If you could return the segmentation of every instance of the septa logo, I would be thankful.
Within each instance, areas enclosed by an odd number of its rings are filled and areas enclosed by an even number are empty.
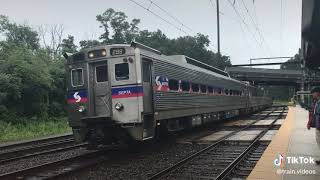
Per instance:
[[[169,89],[169,81],[167,77],[161,76],[156,76],[155,83],[156,81],[156,90],[159,91],[168,91]]]
[[[278,154],[278,158],[277,156],[274,160],[274,165],[277,166],[281,166],[282,162],[283,164],[284,156],[280,154]]]
[[[76,102],[80,102],[81,100],[81,95],[80,97],[79,92],[75,92],[73,96],[76,101]]]
[[[87,102],[88,98],[87,100],[87,91],[85,90],[80,90],[78,91],[72,91],[68,92],[68,96],[67,99],[68,103],[72,103],[70,104],[77,103],[83,103]]]

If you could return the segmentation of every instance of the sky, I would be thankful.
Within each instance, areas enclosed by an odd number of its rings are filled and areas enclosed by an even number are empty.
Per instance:
[[[143,6],[170,22],[170,24],[137,5],[130,0],[92,0],[88,1],[82,0],[30,0],[26,1],[16,0],[1,0],[0,13],[7,16],[13,21],[20,23],[25,23],[37,29],[40,25],[48,25],[63,24],[65,37],[69,34],[75,36],[76,41],[92,39],[98,39],[102,31],[96,19],[96,15],[101,14],[108,8],[112,8],[118,11],[123,11],[128,17],[129,22],[134,18],[142,19],[139,28],[142,29],[155,30],[159,29],[171,38],[199,33],[208,35],[211,42],[210,47],[213,51],[217,52],[217,32],[216,9],[216,0],[151,0],[156,4],[151,4],[149,0],[134,0]],[[232,64],[247,64],[251,58],[286,56],[292,56],[297,53],[301,45],[301,0],[242,0],[220,0],[220,24],[221,54],[230,56]],[[279,62],[279,60],[266,60],[259,63],[270,62]],[[174,19],[157,7],[157,5],[174,17]],[[178,30],[181,27],[183,31]]]

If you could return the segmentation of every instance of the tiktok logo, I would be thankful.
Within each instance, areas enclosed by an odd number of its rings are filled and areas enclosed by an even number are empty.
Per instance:
[[[284,156],[280,154],[279,153],[278,158],[275,158],[274,161],[274,165],[277,166],[281,166],[282,162],[283,162]]]

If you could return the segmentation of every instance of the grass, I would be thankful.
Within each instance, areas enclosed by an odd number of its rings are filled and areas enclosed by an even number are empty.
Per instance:
[[[0,143],[11,141],[25,140],[37,138],[41,137],[46,136],[71,132],[71,129],[68,124],[67,118],[60,118],[38,119],[29,119],[21,118],[21,119],[11,122],[0,120]]]

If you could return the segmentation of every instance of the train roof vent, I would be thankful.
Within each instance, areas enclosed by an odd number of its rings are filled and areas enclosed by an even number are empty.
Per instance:
[[[194,59],[189,57],[185,56],[186,62],[189,64],[193,64],[191,65],[197,66],[204,69],[211,71],[224,76],[229,77],[229,74],[228,73],[224,71],[214,67],[207,64]]]
[[[169,55],[171,56],[166,56],[166,58],[170,59],[172,61],[177,62],[175,63],[187,64],[186,57],[183,55]]]

